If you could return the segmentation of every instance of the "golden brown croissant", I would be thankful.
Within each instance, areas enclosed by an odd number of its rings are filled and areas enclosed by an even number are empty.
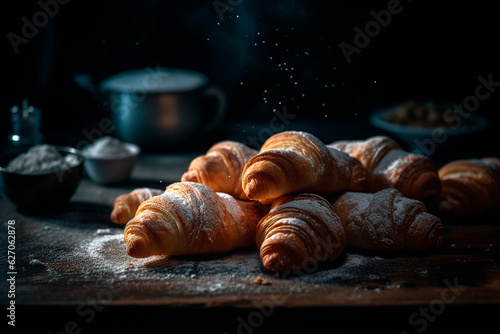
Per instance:
[[[318,139],[309,133],[292,131],[286,131],[271,136],[264,144],[258,154],[249,160],[244,169],[242,179],[242,186],[249,199],[258,200],[263,203],[270,203],[276,198],[287,194],[299,192],[307,192],[319,194],[326,194],[338,192],[344,190],[361,191],[365,188],[366,174],[365,170],[359,161],[336,149],[327,147]]]
[[[307,193],[303,193],[295,195],[288,195],[280,197],[273,202],[270,212],[262,218],[257,227],[256,242],[260,251],[260,255],[264,268],[280,273],[313,265],[320,261],[331,261],[338,257],[346,246],[346,239],[344,229],[341,222],[328,201],[318,195]]]
[[[209,187],[199,183],[189,182],[177,182],[168,186],[163,194],[153,197],[141,204],[134,218],[127,223],[124,234],[127,248],[127,253],[131,256],[141,258],[156,255],[180,255],[219,253],[255,244],[255,236],[256,226],[262,216],[270,209],[257,202],[243,201],[224,193],[217,193]]]
[[[411,153],[404,151],[396,142],[389,138],[384,136],[375,136],[366,140],[350,141],[338,141],[329,145],[347,153],[360,161],[367,170],[368,177],[366,192],[375,192],[387,188],[394,188],[400,190],[405,197],[421,200],[430,199],[437,199],[441,190],[441,185],[436,168],[430,159],[424,156]]]
[[[500,208],[500,159],[496,158],[486,158],[484,159],[477,159],[459,160],[451,162],[445,165],[439,170],[439,174],[442,184],[442,191],[439,205],[440,211],[463,215],[486,213],[489,209]]]
[[[347,245],[368,250],[385,251],[395,251],[405,249],[426,249],[440,246],[444,238],[444,228],[439,218],[427,212],[425,205],[420,201],[404,197],[398,190],[390,188],[374,193],[361,193],[347,192],[332,202],[335,211],[344,225],[347,239]]]
[[[206,185],[218,192],[228,193],[237,198],[247,200],[248,199],[241,186],[241,176],[244,166],[251,157],[255,156],[258,152],[241,143],[233,141],[223,141],[212,146],[205,155],[195,158],[190,164],[187,172],[182,175],[181,181],[189,181],[201,183]]]
[[[125,224],[134,217],[137,210],[140,204],[154,196],[162,194],[164,190],[148,188],[138,188],[129,193],[121,195],[116,198],[113,205],[113,210],[111,214],[111,221],[118,224]]]

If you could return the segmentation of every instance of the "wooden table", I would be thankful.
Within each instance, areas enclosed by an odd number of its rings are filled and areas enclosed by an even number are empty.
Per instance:
[[[160,155],[144,154],[140,158],[129,183],[118,187],[104,187],[83,179],[77,191],[65,209],[57,212],[36,214],[19,212],[6,200],[0,200],[2,263],[3,272],[15,271],[15,298],[18,324],[32,323],[30,319],[42,319],[38,325],[49,332],[86,332],[93,325],[124,330],[153,323],[180,331],[215,327],[218,331],[249,333],[263,329],[297,331],[302,328],[334,328],[340,332],[364,325],[387,324],[386,319],[391,319],[391,329],[413,333],[425,330],[459,327],[471,314],[483,324],[490,318],[483,312],[497,310],[500,303],[500,225],[497,217],[458,224],[446,221],[446,238],[442,249],[425,252],[405,252],[394,254],[377,254],[348,249],[333,263],[303,270],[285,279],[276,277],[262,267],[257,251],[253,247],[219,255],[199,257],[157,257],[137,260],[126,255],[122,226],[113,225],[108,218],[116,196],[142,186],[162,188],[178,180],[195,154]],[[14,220],[16,229],[15,268],[11,271],[7,266],[7,226],[9,220]],[[7,305],[11,299],[6,295],[10,284],[3,278],[0,288],[2,305]],[[258,276],[271,283],[266,285],[253,283]],[[169,325],[163,324],[169,318]]]

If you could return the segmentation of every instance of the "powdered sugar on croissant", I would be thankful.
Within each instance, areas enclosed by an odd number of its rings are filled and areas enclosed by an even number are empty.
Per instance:
[[[237,198],[246,200],[248,199],[241,186],[241,177],[243,169],[248,160],[257,154],[257,151],[252,149],[241,143],[233,141],[223,141],[212,146],[205,155],[195,158],[190,164],[187,172],[182,175],[181,181],[190,181],[205,184],[216,191],[230,194]]]
[[[138,188],[129,193],[121,195],[116,198],[113,205],[113,210],[110,217],[113,222],[115,223],[124,225],[131,219],[135,216],[137,210],[142,203],[152,197],[162,194],[164,190],[149,188]]]
[[[318,195],[305,193],[294,195],[289,195],[278,198],[273,202],[271,210],[266,216],[262,218],[257,227],[256,242],[260,252],[260,256],[264,267],[280,273],[297,268],[301,268],[322,261],[331,261],[338,257],[346,246],[345,232],[341,222],[328,201]]]
[[[236,248],[249,246],[254,244],[256,226],[261,217],[267,213],[268,208],[257,202],[240,201],[227,194],[217,193],[209,187],[202,184],[191,182],[178,182],[168,186],[163,194],[153,197],[141,204],[134,218],[128,222],[125,228],[125,238],[128,255],[135,257],[146,257],[154,255],[168,255],[203,254],[227,252]]]
[[[375,192],[387,188],[395,188],[402,192],[404,196],[420,200],[429,199],[437,199],[441,190],[441,186],[437,171],[434,165],[430,159],[424,156],[411,153],[405,151],[393,140],[385,136],[375,136],[365,140],[343,141],[339,141],[328,145],[343,151],[360,161],[366,169],[368,182],[365,192]]]
[[[244,169],[242,179],[242,187],[249,199],[258,200],[263,203],[270,203],[275,199],[283,195],[299,192],[307,192],[321,194],[327,194],[346,190],[359,191],[365,188],[366,174],[365,170],[359,161],[340,151],[326,146],[317,138],[308,133],[295,131],[285,131],[272,136],[265,142],[258,154],[249,160]]]
[[[348,192],[333,201],[333,206],[344,226],[346,233],[348,246],[358,247],[363,249],[381,251],[393,251],[405,249],[424,249],[437,247],[442,244],[444,237],[444,228],[439,218],[427,212],[425,205],[421,201],[405,198],[397,189],[385,189],[375,193],[360,193]]]

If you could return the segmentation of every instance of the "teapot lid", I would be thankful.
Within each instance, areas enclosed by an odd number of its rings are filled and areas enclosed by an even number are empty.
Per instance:
[[[158,67],[156,68],[146,67],[145,69],[125,71],[114,75],[106,79],[101,83],[100,88],[103,91],[110,91],[131,94],[158,93],[175,93],[191,91],[206,86],[208,82],[208,78],[201,73],[182,69],[170,69]]]

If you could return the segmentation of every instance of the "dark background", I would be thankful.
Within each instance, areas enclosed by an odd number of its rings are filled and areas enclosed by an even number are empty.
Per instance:
[[[11,32],[21,35],[24,16],[32,23],[33,14],[42,10],[38,1],[11,1],[4,3],[0,20],[2,25],[2,48],[0,106],[1,142],[6,142],[10,127],[9,106],[21,103],[23,96],[43,110],[42,131],[46,137],[67,133],[78,133],[106,115],[107,110],[91,95],[74,84],[75,74],[89,74],[96,85],[104,78],[123,70],[160,66],[192,69],[206,74],[213,83],[223,88],[229,96],[228,122],[268,122],[273,116],[273,109],[282,110],[283,106],[298,116],[295,121],[317,121],[323,124],[333,124],[340,120],[364,120],[371,111],[412,98],[443,100],[461,104],[465,97],[474,93],[480,75],[500,81],[497,63],[500,53],[498,46],[498,14],[494,2],[420,1],[401,0],[402,12],[392,16],[391,21],[360,53],[352,55],[352,62],[348,64],[338,44],[344,42],[354,45],[355,26],[364,30],[366,23],[374,20],[369,11],[386,9],[389,1],[283,1],[243,0],[230,11],[224,11],[222,22],[211,0],[175,1],[71,0],[66,4],[59,4],[58,13],[15,53],[7,34]],[[499,92],[480,104],[479,112],[491,118],[498,110]]]
[[[0,16],[1,33],[0,148],[5,146],[10,129],[9,108],[26,97],[43,111],[42,130],[46,139],[65,145],[64,135],[81,135],[83,129],[90,129],[107,114],[106,108],[90,94],[77,86],[74,81],[75,74],[89,74],[96,85],[106,77],[124,70],[159,66],[192,69],[206,74],[213,83],[223,88],[229,96],[227,121],[243,132],[242,122],[269,124],[274,109],[286,108],[298,116],[294,122],[317,122],[327,127],[343,121],[364,122],[371,111],[412,98],[444,100],[458,104],[474,92],[480,75],[486,77],[491,73],[494,81],[500,81],[498,62],[500,58],[498,9],[495,1],[445,1],[401,0],[402,12],[393,16],[391,21],[348,65],[338,45],[342,42],[353,44],[355,26],[363,29],[373,18],[369,12],[387,8],[388,1],[285,1],[243,0],[232,12],[226,11],[221,22],[211,0],[170,1],[152,0],[72,0],[59,7],[59,12],[15,53],[7,36],[10,32],[21,34],[23,16],[32,21],[33,14],[41,10],[37,0],[3,1]],[[407,317],[415,308],[383,309],[351,310],[351,312],[327,309],[307,310],[278,311],[266,325],[267,330],[293,332],[302,331],[305,325],[312,332],[320,332],[319,327],[324,325],[332,331],[348,332],[385,325],[397,332],[408,327]],[[164,333],[174,324],[174,329],[216,329],[234,332],[236,315],[248,316],[249,310],[209,311],[191,310],[186,316],[185,310],[152,313],[149,309],[123,311],[107,308],[95,326],[108,325],[109,316],[122,329],[165,324]],[[458,331],[466,324],[472,328],[496,321],[480,308],[454,307],[449,308],[426,332]],[[46,331],[63,330],[59,326],[74,317],[74,308],[63,310],[45,307],[31,312],[20,309],[19,314],[31,317],[19,319],[20,324],[36,324]],[[500,91],[480,104],[478,112],[493,120],[498,112]],[[187,323],[170,321],[184,318],[188,319]]]

